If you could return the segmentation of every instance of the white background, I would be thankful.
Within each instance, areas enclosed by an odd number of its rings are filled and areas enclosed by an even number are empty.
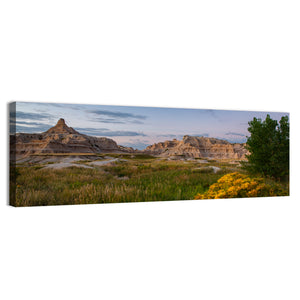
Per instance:
[[[299,48],[299,1],[107,1],[6,1],[0,3],[0,84],[2,145],[1,150],[1,185],[2,197],[0,212],[0,273],[1,279],[0,298],[5,300],[18,299],[152,299],[299,299],[300,266],[299,261],[299,154],[299,111],[298,107],[300,74]],[[279,111],[291,112],[291,196],[282,198],[199,201],[23,208],[7,207],[7,103],[11,100],[202,108]]]

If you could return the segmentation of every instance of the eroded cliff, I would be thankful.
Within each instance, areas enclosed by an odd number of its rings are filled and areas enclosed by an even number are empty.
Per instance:
[[[175,139],[171,141],[167,141],[153,144],[147,147],[144,152],[154,155],[163,157],[178,156],[197,158],[227,159],[235,159],[240,160],[245,159],[245,154],[248,154],[244,144],[235,143],[231,143],[225,140],[215,138],[201,137],[190,136],[186,135],[181,141]]]
[[[135,151],[131,148],[120,146],[113,140],[105,137],[95,137],[81,134],[72,128],[66,125],[64,119],[60,119],[55,126],[45,132],[36,134],[22,133],[16,133],[15,135],[11,135],[10,148],[11,155],[13,155],[17,158],[32,155],[52,153],[92,153],[115,152],[131,152]]]

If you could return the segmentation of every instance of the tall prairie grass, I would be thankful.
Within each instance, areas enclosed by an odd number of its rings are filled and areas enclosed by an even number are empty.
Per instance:
[[[10,201],[12,205],[17,206],[56,205],[77,204],[109,203],[126,202],[157,201],[176,200],[193,199],[197,193],[202,193],[206,190],[223,175],[228,172],[225,170],[215,174],[212,170],[197,169],[195,163],[179,162],[173,162],[159,161],[140,157],[137,159],[131,159],[125,162],[89,169],[74,167],[62,169],[46,169],[41,166],[22,166],[17,168],[17,174],[15,182],[10,183],[13,190]]]

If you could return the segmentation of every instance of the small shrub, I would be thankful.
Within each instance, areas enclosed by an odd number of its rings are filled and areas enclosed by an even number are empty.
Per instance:
[[[212,184],[209,188],[205,193],[196,195],[195,199],[209,199],[232,198],[259,197],[276,196],[285,196],[289,193],[280,186],[281,185],[275,184],[266,184],[263,178],[251,178],[244,174],[236,172],[234,173],[230,173],[220,178],[216,183]]]
[[[205,167],[201,168],[196,168],[192,170],[193,173],[197,173],[208,174],[214,173],[214,172],[213,168],[209,167]]]
[[[19,168],[18,169],[15,165],[11,165],[10,167],[9,174],[11,183],[12,182],[16,182],[17,177],[21,174],[20,173]]]
[[[81,188],[84,184],[85,186],[85,182],[78,181],[74,181],[76,182],[70,183],[69,187],[72,189]]]

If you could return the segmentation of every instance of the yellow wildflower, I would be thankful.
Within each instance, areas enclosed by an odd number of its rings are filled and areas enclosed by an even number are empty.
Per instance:
[[[195,199],[209,199],[232,198],[255,197],[276,196],[287,195],[287,192],[278,185],[271,185],[264,183],[264,178],[251,178],[247,175],[236,172],[222,176],[216,183],[211,185],[209,189],[205,193],[196,195]]]

